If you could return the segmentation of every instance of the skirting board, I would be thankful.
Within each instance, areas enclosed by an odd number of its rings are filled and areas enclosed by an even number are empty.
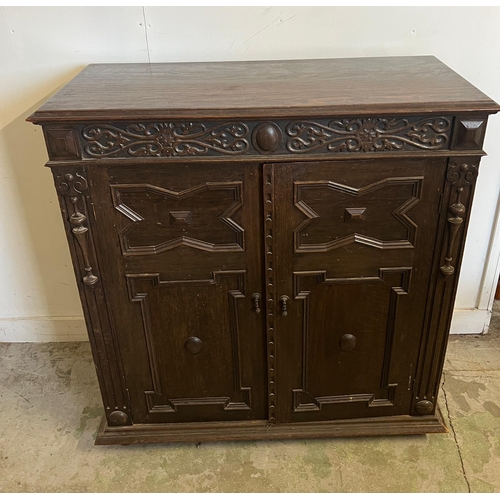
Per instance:
[[[488,332],[491,316],[491,312],[485,309],[455,309],[454,312],[450,332],[452,334],[474,334],[476,335],[486,333]]]
[[[0,342],[50,342],[89,341],[83,317],[48,317],[14,318],[0,318]],[[464,310],[456,309],[454,313],[451,329],[451,334],[479,334],[487,332],[491,315],[490,311],[477,309],[468,309]]]
[[[29,318],[0,318],[0,342],[53,342],[88,341],[88,337],[83,317],[31,317]]]

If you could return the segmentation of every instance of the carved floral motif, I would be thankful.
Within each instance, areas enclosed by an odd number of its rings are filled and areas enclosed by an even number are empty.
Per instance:
[[[168,122],[93,124],[82,128],[81,135],[83,142],[82,148],[85,156],[93,158],[106,157],[180,157],[218,155],[223,156],[233,155],[333,153],[351,152],[356,153],[393,150],[430,150],[445,149],[449,147],[452,121],[450,117],[377,118],[354,118],[306,121],[281,121],[273,123],[255,121],[218,123],[214,122]]]
[[[432,150],[445,148],[449,142],[451,120],[444,117],[417,119],[395,118],[363,118],[334,120],[325,125],[311,121],[291,122],[286,128],[286,133],[290,138],[287,142],[287,149],[293,153],[306,153],[323,148],[330,152],[363,152],[387,150],[416,149]]]
[[[246,137],[249,131],[247,126],[242,123],[223,123],[208,127],[201,123],[185,122],[187,123],[142,123],[127,125],[121,127],[113,125],[91,125],[84,128],[82,132],[83,138],[88,142],[84,142],[84,152],[91,157],[102,157],[117,156],[121,153],[136,157],[183,156],[205,155],[211,151],[229,155],[241,154],[247,151],[249,147],[249,143]]]
[[[73,195],[77,195],[81,194],[88,189],[88,183],[85,177],[82,173],[76,171],[73,173],[60,173],[55,176],[55,182],[56,188],[60,193],[64,194]]]

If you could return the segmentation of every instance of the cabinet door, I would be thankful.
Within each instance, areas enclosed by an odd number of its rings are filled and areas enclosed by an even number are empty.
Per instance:
[[[267,179],[274,179],[275,224],[274,235],[276,270],[276,309],[277,417],[280,422],[323,420],[401,414],[409,414],[412,387],[429,286],[441,191],[444,179],[445,158],[415,160],[403,159],[386,160],[336,161],[266,165],[264,173]]]
[[[262,294],[261,251],[262,242],[261,219],[260,171],[256,165],[201,163],[142,164],[138,166],[101,166],[90,169],[93,200],[99,200],[95,210],[104,289],[112,312],[112,318],[135,423],[266,419],[265,342],[264,315],[258,313],[254,294]]]

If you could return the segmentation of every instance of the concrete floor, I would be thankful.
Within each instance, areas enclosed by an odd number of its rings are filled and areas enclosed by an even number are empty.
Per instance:
[[[0,492],[354,492],[500,492],[500,312],[496,311],[493,318],[491,333],[486,336],[452,336],[448,351],[440,403],[450,430],[449,434],[423,436],[230,443],[133,446],[94,446],[93,442],[102,413],[95,373],[88,343],[0,344]]]

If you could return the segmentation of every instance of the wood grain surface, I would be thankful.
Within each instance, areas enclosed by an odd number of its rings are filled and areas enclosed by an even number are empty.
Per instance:
[[[168,117],[273,117],[309,116],[334,114],[339,115],[377,113],[400,113],[466,111],[498,112],[500,106],[436,58],[432,56],[393,57],[273,61],[183,63],[132,64],[91,64],[28,119],[34,122],[59,120],[163,118]]]

